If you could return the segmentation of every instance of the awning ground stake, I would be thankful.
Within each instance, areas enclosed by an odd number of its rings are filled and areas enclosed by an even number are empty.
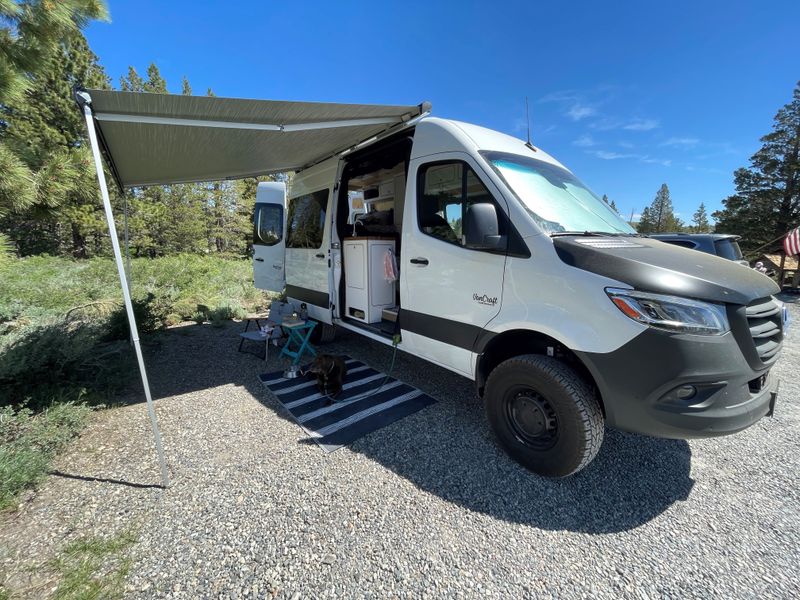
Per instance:
[[[157,451],[163,485],[166,489],[169,485],[169,480],[162,443],[145,367],[128,285],[109,196],[98,142],[93,120],[92,110],[90,104],[91,100],[86,92],[76,92],[76,98],[84,113],[103,203],[119,277],[132,338],[147,402],[147,406],[152,426],[155,444]]]

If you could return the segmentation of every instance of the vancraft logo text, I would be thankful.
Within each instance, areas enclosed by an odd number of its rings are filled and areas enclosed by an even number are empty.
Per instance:
[[[472,299],[481,304],[489,306],[495,306],[497,303],[497,297],[491,297],[485,294],[481,295],[474,293]]]

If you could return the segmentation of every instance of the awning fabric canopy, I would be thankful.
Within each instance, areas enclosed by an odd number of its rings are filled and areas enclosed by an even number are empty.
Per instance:
[[[93,90],[85,90],[89,97],[95,125],[106,158],[119,186],[125,187],[238,178],[299,169],[353,146],[430,110],[429,103],[412,106],[366,105],[256,100]]]

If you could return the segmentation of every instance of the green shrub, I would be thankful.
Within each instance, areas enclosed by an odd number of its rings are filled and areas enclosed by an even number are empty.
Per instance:
[[[0,404],[9,404],[27,401],[34,406],[46,402],[53,391],[63,387],[87,387],[97,391],[111,391],[126,382],[123,367],[130,362],[130,353],[125,342],[107,340],[108,325],[106,320],[86,321],[62,317],[48,319],[22,328],[2,337],[0,341]]]
[[[246,317],[247,311],[239,305],[225,304],[217,307],[209,313],[209,319],[214,325],[221,326],[225,321],[233,319],[242,319]]]
[[[4,264],[10,262],[13,255],[14,247],[10,239],[6,234],[0,233],[0,264]]]
[[[27,408],[15,409],[11,407],[0,408],[0,509],[10,506],[21,491],[34,485],[44,477],[54,456],[59,452],[78,434],[85,424],[91,409],[85,406],[71,401],[67,401],[53,406],[37,414]]]
[[[129,336],[129,329],[114,261],[106,258],[78,260],[41,255],[0,261],[0,405],[25,401],[37,406],[45,402],[62,387],[86,389],[93,397],[116,389],[124,380],[120,367],[129,364],[132,354],[125,341]],[[250,260],[230,260],[215,256],[182,255],[155,259],[136,259],[132,260],[131,289],[134,312],[141,335],[188,318],[200,323],[210,320],[218,325],[230,318],[243,318],[247,310],[267,305],[268,297],[252,285],[252,264]]]
[[[144,298],[132,298],[132,305],[138,331],[140,334],[153,332],[166,326],[171,312],[171,305],[153,294],[149,294]],[[127,339],[130,335],[130,330],[127,311],[122,303],[117,310],[110,315],[107,326],[107,339],[112,340]]]
[[[150,305],[150,312],[164,324],[171,313],[178,313],[184,318],[191,318],[199,303],[210,306],[237,305],[248,309],[268,304],[267,295],[252,285],[252,260],[234,260],[213,256],[180,255],[153,259],[132,259],[131,292],[134,299]],[[41,255],[0,262],[0,322],[26,317],[35,319],[62,315],[74,307],[97,301],[104,301],[121,304],[122,299],[117,272],[113,260],[106,258],[79,260]]]

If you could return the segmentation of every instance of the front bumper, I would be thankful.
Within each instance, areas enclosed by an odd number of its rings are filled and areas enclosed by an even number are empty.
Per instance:
[[[745,429],[773,411],[779,383],[768,368],[754,369],[743,355],[733,334],[729,332],[721,336],[683,335],[649,329],[615,351],[608,353],[577,353],[592,374],[601,394],[608,425],[623,430],[660,437],[679,438],[708,437],[730,434]],[[681,399],[677,391],[684,386],[694,386],[696,392],[692,397]]]

